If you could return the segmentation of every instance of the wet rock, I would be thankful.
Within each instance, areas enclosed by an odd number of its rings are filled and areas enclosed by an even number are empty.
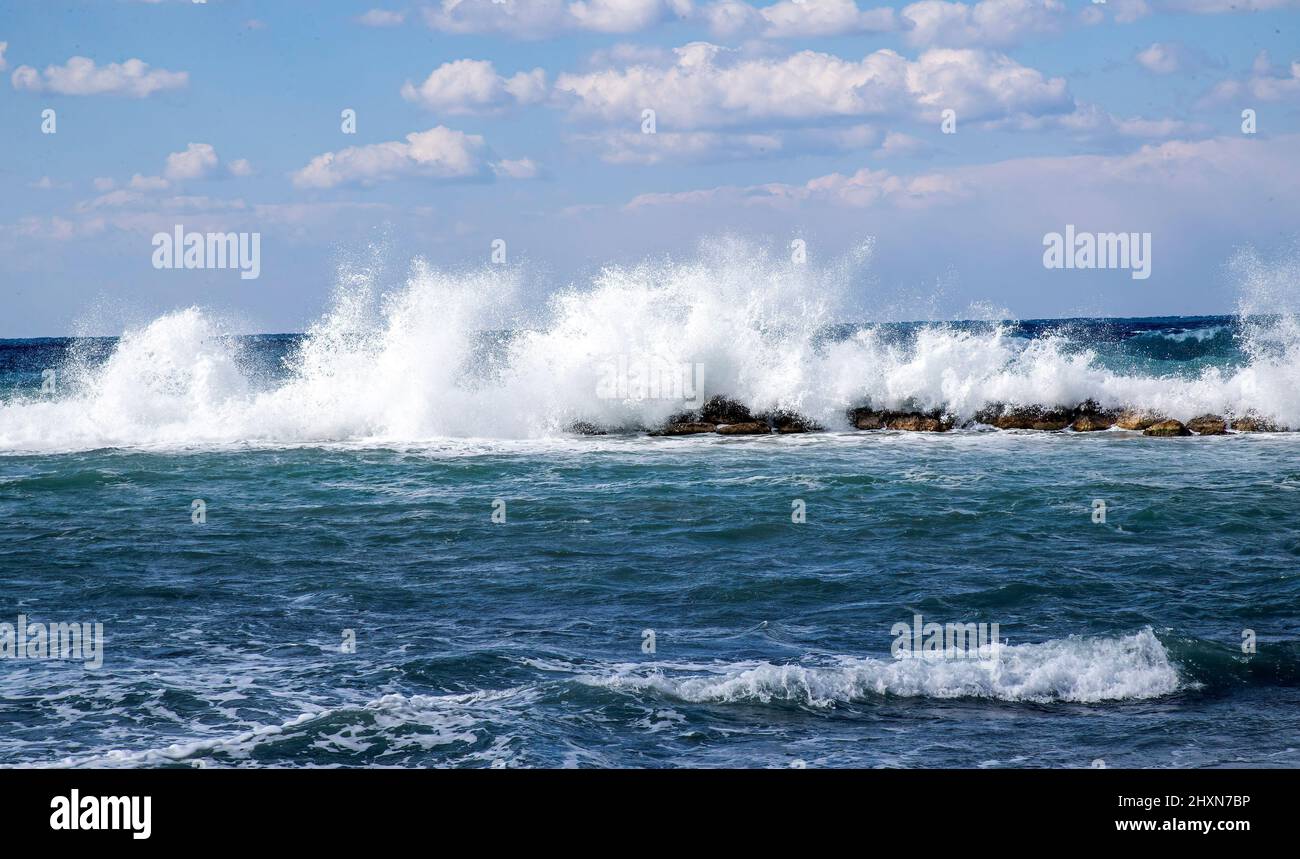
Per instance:
[[[770,434],[771,430],[766,422],[751,421],[729,424],[721,424],[717,425],[716,432],[723,435],[749,435]]]
[[[1162,437],[1189,436],[1192,434],[1184,424],[1176,420],[1164,420],[1150,425],[1144,429],[1143,434],[1147,436]]]
[[[1091,432],[1107,430],[1115,424],[1115,415],[1085,413],[1077,416],[1070,426],[1075,432]]]
[[[664,425],[661,429],[650,432],[651,436],[678,436],[711,433],[716,431],[717,425],[710,422],[691,421],[689,422],[674,422]]]
[[[1232,421],[1232,429],[1238,432],[1281,432],[1285,430],[1269,419],[1253,414],[1248,414]]]
[[[1025,406],[1008,405],[1003,403],[992,403],[977,411],[973,417],[974,421],[1001,429],[1013,429],[1051,431],[1065,429],[1075,418],[1075,410],[1061,407],[1045,408],[1039,405]]]
[[[567,428],[567,432],[580,435],[595,436],[604,435],[608,434],[608,430],[586,421],[576,421]]]
[[[747,407],[738,401],[719,395],[711,398],[703,405],[700,411],[698,420],[705,423],[724,424],[736,424],[753,422],[755,419]]]
[[[1158,423],[1165,422],[1166,418],[1153,412],[1136,410],[1126,410],[1118,415],[1115,425],[1122,429],[1131,430],[1145,430]]]
[[[929,412],[876,410],[866,407],[851,409],[847,416],[854,427],[861,430],[870,430],[889,429],[905,431],[932,432],[943,432],[952,428],[952,421],[939,410],[933,410]]]
[[[886,428],[896,430],[918,432],[945,432],[951,428],[951,423],[939,415],[935,414],[928,415],[919,413],[886,413],[884,423]]]
[[[1006,407],[1004,403],[992,403],[987,404],[973,415],[972,420],[977,423],[993,426],[1000,415],[1005,411]]]
[[[1061,408],[1044,409],[1037,406],[1030,407],[1018,407],[1005,411],[994,417],[992,423],[1000,429],[1025,429],[1045,431],[1062,430],[1073,421],[1073,414],[1068,410]]]
[[[1102,408],[1095,400],[1087,400],[1077,406],[1074,410],[1071,428],[1078,432],[1090,432],[1108,429],[1115,424],[1119,414],[1118,410]]]
[[[885,428],[885,413],[868,408],[864,407],[850,410],[848,415],[851,425],[860,430],[879,430]]]
[[[765,421],[777,432],[783,434],[789,434],[822,431],[822,427],[814,421],[804,416],[793,412],[783,411],[778,411],[759,416],[758,420]]]
[[[1187,428],[1200,435],[1221,435],[1226,433],[1226,422],[1222,415],[1206,414],[1194,418],[1187,423]]]

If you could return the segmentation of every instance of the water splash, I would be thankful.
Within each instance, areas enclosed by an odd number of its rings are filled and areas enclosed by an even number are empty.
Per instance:
[[[520,309],[521,271],[502,267],[450,273],[417,260],[401,285],[384,291],[366,265],[344,267],[331,306],[274,374],[257,370],[245,340],[229,336],[218,321],[198,308],[178,309],[120,337],[107,360],[93,360],[75,350],[60,371],[61,390],[53,399],[17,392],[0,401],[0,451],[41,451],[123,446],[236,444],[417,443],[446,438],[536,438],[563,434],[576,420],[622,429],[654,426],[683,405],[671,399],[599,397],[601,373],[620,357],[703,369],[703,395],[729,394],[756,410],[785,409],[801,412],[831,428],[843,428],[845,408],[869,402],[882,408],[942,408],[963,419],[990,402],[1071,406],[1090,398],[1108,406],[1141,405],[1184,420],[1206,412],[1238,414],[1254,411],[1300,427],[1300,301],[1296,301],[1300,253],[1270,261],[1245,251],[1231,263],[1241,284],[1240,363],[1222,362],[1187,371],[1175,362],[1118,362],[1065,328],[1029,338],[1007,323],[930,323],[900,333],[895,326],[848,327],[870,245],[824,268],[773,257],[738,239],[712,242],[694,259],[607,267],[589,283],[557,292],[542,313],[526,314]]]

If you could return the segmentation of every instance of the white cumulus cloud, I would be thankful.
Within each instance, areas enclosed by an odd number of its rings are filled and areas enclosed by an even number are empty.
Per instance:
[[[201,179],[210,175],[218,167],[219,159],[213,146],[205,143],[189,143],[185,151],[172,153],[167,156],[164,176],[170,180],[184,180]]]
[[[1177,72],[1182,67],[1183,53],[1179,45],[1172,43],[1163,43],[1157,42],[1138,52],[1134,57],[1142,67],[1155,74],[1165,75]]]
[[[301,188],[330,188],[346,184],[369,185],[402,177],[411,176],[446,180],[472,178],[483,174],[486,166],[486,145],[483,137],[440,126],[425,131],[409,133],[404,140],[351,147],[317,156],[306,166],[292,175],[293,184]]]
[[[879,50],[855,61],[816,51],[803,51],[783,57],[741,58],[713,44],[695,43],[677,49],[677,62],[670,66],[633,65],[622,69],[609,68],[582,74],[563,74],[556,80],[556,89],[570,99],[574,116],[624,124],[639,123],[643,109],[656,110],[659,132],[718,128],[761,122],[812,122],[852,117],[897,116],[934,121],[949,107],[966,119],[990,119],[1005,116],[1069,111],[1074,106],[1063,78],[1050,78],[1001,54],[978,50],[930,49],[913,62],[890,50]]]
[[[971,4],[938,0],[922,0],[903,8],[901,15],[913,25],[905,37],[913,45],[940,45],[950,47],[1006,47],[1019,43],[1030,35],[1056,32],[1060,29],[1066,10],[1062,0],[984,0]]]
[[[401,90],[402,97],[428,109],[451,114],[462,114],[494,112],[510,106],[536,103],[546,96],[546,74],[540,67],[528,72],[520,72],[508,78],[499,75],[490,61],[463,59],[446,63],[436,69],[418,86],[407,80]]]
[[[891,7],[860,8],[854,0],[782,0],[767,6],[757,7],[742,0],[719,0],[704,8],[703,15],[714,33],[725,37],[751,32],[772,39],[830,36],[893,31],[902,26],[896,12]]]
[[[110,95],[143,98],[160,91],[185,87],[188,83],[188,73],[154,69],[140,59],[129,59],[120,64],[114,62],[100,67],[90,58],[74,56],[61,66],[50,65],[41,73],[31,66],[23,65],[15,69],[11,79],[14,89],[79,96]]]
[[[643,30],[667,20],[689,16],[694,8],[690,0],[442,0],[438,5],[424,8],[423,13],[427,24],[433,29],[445,32],[467,34],[497,34],[516,38],[533,39],[568,31],[591,31],[605,33],[629,33]]]

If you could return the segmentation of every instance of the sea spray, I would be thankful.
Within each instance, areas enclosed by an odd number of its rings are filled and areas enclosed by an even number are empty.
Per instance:
[[[1182,361],[1115,362],[1110,345],[1079,340],[1076,324],[1026,337],[1015,323],[928,323],[902,327],[861,323],[847,316],[866,253],[826,265],[796,264],[733,241],[713,245],[694,260],[607,267],[589,283],[560,290],[539,315],[519,310],[524,273],[515,267],[443,272],[417,259],[403,282],[386,288],[357,270],[344,271],[329,310],[309,330],[275,374],[250,371],[246,344],[199,308],[178,309],[121,336],[106,359],[71,359],[58,370],[58,393],[41,396],[13,392],[0,395],[0,451],[59,450],[138,445],[414,443],[446,438],[539,438],[561,435],[577,421],[617,431],[654,428],[687,405],[671,397],[609,396],[600,381],[612,361],[697,369],[703,392],[691,390],[692,400],[727,394],[756,412],[784,410],[803,415],[830,429],[847,429],[845,409],[869,403],[876,408],[942,410],[964,421],[989,403],[1073,406],[1088,399],[1110,409],[1134,404],[1184,421],[1205,413],[1240,415],[1253,412],[1300,427],[1300,327],[1289,305],[1295,266],[1247,257],[1238,261],[1248,313],[1232,336],[1243,359],[1185,368]]]

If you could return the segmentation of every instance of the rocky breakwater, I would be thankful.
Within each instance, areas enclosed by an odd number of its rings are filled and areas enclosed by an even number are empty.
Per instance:
[[[894,409],[878,409],[868,405],[851,408],[844,415],[853,430],[943,433],[960,426],[966,429],[993,428],[1003,430],[1088,433],[1113,429],[1139,432],[1148,437],[1218,436],[1233,433],[1286,432],[1290,430],[1265,417],[1254,413],[1226,418],[1219,414],[1202,414],[1183,423],[1155,410],[1137,407],[1112,408],[1090,400],[1071,406],[1024,405],[1000,403],[988,404],[963,423],[944,409],[923,409],[904,406]],[[698,409],[675,414],[648,434],[659,437],[711,434],[727,436],[780,435],[822,431],[824,427],[804,415],[788,410],[753,411],[737,399],[722,395],[712,397]],[[618,431],[581,421],[570,425],[569,431],[585,435],[601,435]]]
[[[711,397],[699,410],[675,414],[659,428],[650,432],[651,436],[677,436],[713,433],[721,435],[749,435],[794,434],[818,431],[824,429],[811,419],[793,412],[780,410],[754,413],[742,403],[725,396]]]

